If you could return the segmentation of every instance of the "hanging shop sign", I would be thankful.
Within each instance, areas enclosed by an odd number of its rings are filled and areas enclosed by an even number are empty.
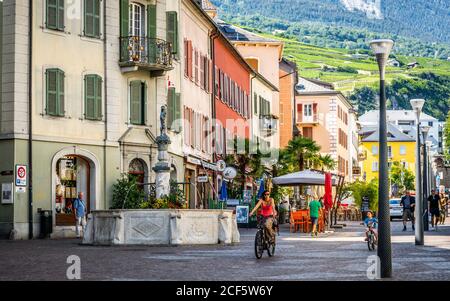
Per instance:
[[[18,186],[27,186],[27,166],[25,165],[16,165],[16,172],[15,185]]]
[[[217,166],[214,164],[209,163],[204,161],[201,162],[203,168],[209,169],[211,170],[215,170],[213,171],[217,170]]]
[[[216,162],[217,169],[219,172],[223,172],[225,170],[226,166],[226,162],[224,160],[220,160]]]
[[[223,174],[224,178],[229,179],[233,179],[237,176],[237,172],[235,168],[231,167],[227,167],[223,172]]]

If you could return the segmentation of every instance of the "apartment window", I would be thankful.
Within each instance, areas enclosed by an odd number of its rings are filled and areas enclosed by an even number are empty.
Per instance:
[[[167,107],[168,113],[167,119],[168,127],[169,129],[175,132],[180,132],[181,130],[180,124],[178,123],[181,118],[181,104],[180,100],[181,96],[180,93],[176,93],[176,89],[174,87],[170,87],[169,89],[168,87],[168,109]],[[173,122],[177,121],[177,123]]]
[[[84,114],[86,119],[93,120],[101,120],[103,116],[102,115],[102,78],[97,75],[85,75],[85,112]]]
[[[130,84],[130,123],[136,125],[145,125],[146,121],[147,94],[147,87],[145,82],[137,81],[132,81]]]
[[[59,69],[47,69],[46,72],[46,114],[53,116],[64,116],[65,112],[64,107],[64,91],[65,93],[64,81],[65,75],[63,71]]]
[[[400,147],[400,155],[406,155],[406,146],[402,145]]]
[[[96,38],[100,38],[100,4],[101,0],[84,0],[84,35],[90,37]]]
[[[130,3],[129,10],[129,35],[137,37],[141,37],[145,36],[145,6],[138,3]]]
[[[428,126],[433,127],[433,123],[434,122],[430,121],[428,122]]]
[[[63,31],[65,27],[64,24],[65,9],[64,6],[64,0],[46,0],[46,28],[51,29]]]
[[[372,171],[374,172],[378,171],[378,162],[372,162]]]
[[[172,49],[172,54],[178,55],[178,25],[177,12],[175,11],[168,11],[170,12],[166,12],[166,27],[167,31],[166,33],[167,43],[168,41],[171,45]]]
[[[305,117],[312,117],[313,108],[312,104],[305,104],[304,107],[303,113]]]
[[[372,146],[372,154],[374,155],[378,155],[378,146],[374,146],[376,145]]]
[[[254,105],[253,103],[254,110],[254,114],[257,115],[258,113],[258,96],[255,92],[254,95]]]

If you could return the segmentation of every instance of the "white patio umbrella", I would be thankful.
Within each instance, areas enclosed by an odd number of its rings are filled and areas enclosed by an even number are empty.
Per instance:
[[[282,186],[286,186],[309,185],[325,185],[325,174],[317,171],[307,170],[303,170],[305,171],[296,172],[273,178],[272,182],[277,185]],[[334,186],[338,185],[336,180],[333,176],[332,181],[332,185]]]

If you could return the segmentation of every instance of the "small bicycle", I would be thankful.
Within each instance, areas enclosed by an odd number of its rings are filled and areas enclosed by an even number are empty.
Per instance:
[[[261,259],[265,249],[266,250],[267,250],[269,257],[270,257],[274,256],[275,252],[275,248],[276,244],[275,239],[273,242],[267,241],[266,230],[264,226],[265,219],[260,216],[258,216],[258,224],[257,228],[258,228],[257,232],[255,236],[255,255],[257,259]]]
[[[368,226],[369,229],[367,235],[367,242],[369,251],[372,251],[376,249],[377,241],[375,233],[373,230],[373,223],[369,223]]]

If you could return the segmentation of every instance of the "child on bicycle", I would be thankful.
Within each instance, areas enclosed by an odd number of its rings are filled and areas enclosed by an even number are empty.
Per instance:
[[[369,226],[370,224],[375,235],[376,240],[377,238],[377,226],[378,222],[377,218],[373,217],[373,213],[370,211],[368,211],[366,216],[367,216],[364,221],[364,224],[367,228],[365,233],[366,235],[365,241],[368,241],[368,235],[370,230]]]

